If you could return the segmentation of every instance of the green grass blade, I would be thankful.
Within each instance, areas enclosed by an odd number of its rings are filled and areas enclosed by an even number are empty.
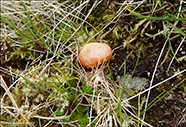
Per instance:
[[[67,77],[61,68],[55,63],[55,64],[60,71],[64,77],[68,86],[69,86],[71,92],[73,96],[75,95],[74,92],[74,90],[73,90],[71,85],[70,82],[69,82]]]
[[[172,91],[182,83],[186,81],[186,78],[184,79],[172,88],[172,89],[171,89],[165,93],[164,95],[162,95],[163,93],[162,93],[157,97],[153,100],[154,103],[150,103],[144,111],[142,111],[140,115],[144,114],[146,112],[154,105],[158,102],[164,97]],[[160,98],[159,96],[162,95]],[[157,100],[156,100],[157,99]],[[156,101],[155,100],[156,100]]]
[[[131,80],[135,71],[139,61],[141,52],[142,51],[143,43],[140,48],[140,51],[138,55],[138,59],[137,60],[134,68],[131,76],[125,88],[127,88],[127,87]]]
[[[127,9],[128,11],[137,16],[141,18],[147,19],[150,20],[166,20],[168,18],[166,17],[159,17],[145,16],[140,14],[129,9]]]
[[[170,25],[177,31],[185,37],[186,37],[186,34],[177,27],[175,26],[171,23],[167,21],[168,24]]]
[[[130,119],[137,122],[137,123],[144,124],[142,122],[138,120],[133,117],[129,116],[126,114],[122,113],[121,117],[124,117],[125,120],[129,121]]]
[[[178,63],[180,63],[175,54],[172,47],[170,39],[170,34],[168,34],[168,40],[171,51],[174,57]]]
[[[23,76],[19,74],[12,69],[11,70],[19,76],[21,77],[26,81],[32,84],[33,85],[34,85],[43,90],[57,97],[59,97],[59,96],[55,94],[52,92],[51,92],[48,90],[35,83]]]
[[[108,71],[109,69],[110,76],[114,84],[115,84],[114,78],[111,71],[109,64],[108,67]]]
[[[64,93],[60,88],[53,84],[47,82],[40,79],[37,79],[40,81],[46,84],[51,87],[55,88],[57,90],[62,94],[64,94]],[[66,98],[69,99],[66,95],[62,95]],[[67,91],[66,90],[66,92],[67,92]]]
[[[24,3],[23,2],[21,3],[24,8],[26,12],[26,14],[29,20],[29,22],[32,27],[34,31],[37,35],[36,37],[35,35],[32,31],[31,29],[30,33],[31,31],[33,35],[36,39],[37,37],[38,36],[41,40],[41,42],[44,42],[42,38],[42,36],[43,35],[39,34],[39,31],[35,26],[33,22],[29,13],[27,12],[28,10]]]
[[[74,64],[69,61],[65,58],[61,56],[58,56],[61,58],[71,65],[76,69],[83,79],[82,82],[84,84],[86,84],[86,81],[83,75],[80,71],[75,65],[74,67]]]
[[[62,92],[67,92],[69,96],[70,93],[65,87],[61,85],[60,81],[55,72],[53,68],[51,68],[55,76],[58,81],[58,82],[62,88],[62,90],[60,89],[61,92],[64,93]],[[54,80],[53,82],[55,82]]]
[[[177,18],[179,19],[166,16],[164,17],[160,17],[146,16],[142,15],[129,9],[127,9],[128,11],[137,16],[141,18],[147,19],[150,20],[166,20],[171,21],[169,20],[178,21],[186,21],[186,18]]]

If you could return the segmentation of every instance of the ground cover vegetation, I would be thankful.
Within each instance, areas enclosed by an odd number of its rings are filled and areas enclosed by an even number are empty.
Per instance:
[[[84,0],[80,1],[68,0],[60,0],[56,1],[1,1],[0,9],[0,31],[1,35],[0,50],[0,86],[1,107],[0,122],[1,126],[72,126],[134,126],[179,126],[181,127],[186,125],[185,117],[186,115],[186,16],[186,2],[182,0],[130,0],[108,0],[94,1]],[[78,60],[78,54],[82,46],[91,42],[106,43],[112,48],[112,58],[93,68],[87,68],[80,64]]]

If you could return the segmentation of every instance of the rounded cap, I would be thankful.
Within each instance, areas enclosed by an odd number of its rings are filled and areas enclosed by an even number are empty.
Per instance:
[[[104,43],[87,43],[89,44],[85,44],[80,51],[78,57],[79,55],[79,61],[82,65],[88,67],[86,68],[93,67],[94,67],[103,62],[106,61],[112,57],[112,50],[109,45],[108,45]]]

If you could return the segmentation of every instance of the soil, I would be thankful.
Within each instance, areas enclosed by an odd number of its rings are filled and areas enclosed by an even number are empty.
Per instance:
[[[154,126],[164,126],[162,127],[178,126],[182,127],[186,126],[186,124],[184,120],[180,123],[181,119],[183,119],[186,112],[186,100],[185,102],[186,96],[186,82],[183,82],[154,105],[146,112],[146,116],[145,121]],[[141,55],[141,56],[136,69],[134,73],[134,76],[147,78],[150,81],[154,70],[155,66],[163,45],[162,41],[158,42],[152,49],[151,47],[143,49],[144,54],[149,54],[145,56]],[[125,60],[126,62],[126,73],[131,74],[134,69],[137,60],[136,56],[133,60],[132,56],[126,57],[129,55],[126,55],[127,50],[123,49],[118,49],[114,51],[115,55],[115,59],[110,62],[110,65],[112,69],[112,73],[116,80],[118,74],[121,78],[123,76],[124,68],[125,67],[121,67],[122,65]],[[166,72],[168,66],[170,62],[170,60],[166,60],[163,64],[159,65],[158,66],[155,78],[153,81],[153,85],[154,85],[169,77],[175,73],[175,70],[177,70],[180,68],[185,68],[185,65],[186,61],[180,62],[179,64],[174,60],[168,74]],[[176,77],[163,84],[162,84],[157,88],[152,89],[151,92],[150,96],[149,103],[153,101],[156,97],[162,93],[166,93],[181,81],[186,78],[186,73],[185,73],[180,77]],[[131,102],[137,107],[137,99],[135,99]],[[149,88],[149,86],[150,82],[145,86],[145,88]],[[184,45],[183,47],[184,51],[186,51],[186,47]],[[176,39],[173,43],[175,44],[178,43]],[[118,43],[118,47],[120,44],[122,43]],[[158,37],[160,41],[161,39],[161,38]],[[178,54],[178,56],[181,55],[182,54]],[[120,70],[117,69],[120,68],[121,66]],[[145,93],[144,96],[146,95]]]

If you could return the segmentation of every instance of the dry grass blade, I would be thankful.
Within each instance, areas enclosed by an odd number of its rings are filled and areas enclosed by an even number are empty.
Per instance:
[[[31,126],[28,120],[28,118],[26,118],[26,117],[21,111],[14,99],[11,92],[9,90],[6,84],[6,83],[3,78],[1,74],[0,76],[1,82],[1,86],[4,88],[5,92],[4,94],[7,94],[11,101],[16,110],[17,113],[21,115],[24,119],[24,121],[26,121],[28,125],[30,125]],[[4,104],[1,103],[2,107]],[[3,102],[3,100],[0,101]],[[5,107],[4,107],[5,109],[7,108]]]

